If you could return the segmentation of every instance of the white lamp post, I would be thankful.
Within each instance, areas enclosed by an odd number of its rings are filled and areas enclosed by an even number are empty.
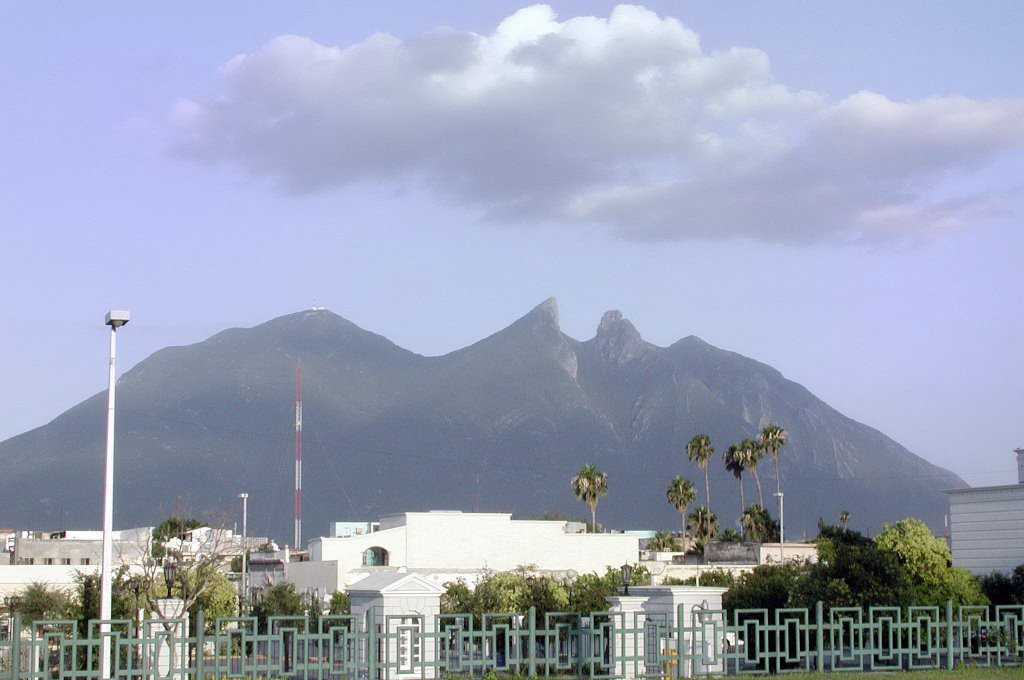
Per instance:
[[[238,496],[242,503],[243,518],[242,529],[242,576],[241,580],[242,588],[240,603],[243,615],[246,614],[245,607],[249,596],[248,581],[247,558],[247,503],[248,493],[243,492]]]
[[[106,313],[105,324],[110,326],[110,341],[107,424],[103,507],[103,526],[101,572],[100,621],[108,622],[111,618],[112,582],[113,466],[115,411],[116,364],[116,330],[128,323],[130,316],[129,311],[113,310]],[[101,632],[103,636],[101,659],[102,678],[110,678],[110,643],[108,635],[110,629],[108,623],[101,623]]]

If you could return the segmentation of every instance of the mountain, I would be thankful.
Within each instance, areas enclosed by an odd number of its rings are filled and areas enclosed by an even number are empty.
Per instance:
[[[834,523],[840,510],[849,510],[854,526],[866,529],[913,515],[941,528],[945,506],[943,489],[967,486],[957,476],[916,456],[880,432],[846,417],[771,367],[689,336],[665,348],[648,343],[618,310],[605,313],[592,339],[580,342],[560,331],[556,301],[549,299],[500,332],[444,356],[417,355],[324,309],[302,311],[247,329],[230,329],[192,346],[163,348],[124,374],[118,384],[115,484],[115,526],[153,525],[171,512],[239,514],[237,493],[249,492],[250,531],[290,543],[292,518],[294,391],[296,364],[301,361],[303,392],[303,537],[326,534],[330,521],[375,519],[384,513],[428,509],[508,511],[527,518],[552,511],[583,517],[588,511],[570,493],[569,478],[584,464],[593,463],[609,474],[610,492],[598,505],[598,520],[611,527],[674,529],[679,515],[664,500],[670,478],[683,473],[703,489],[702,472],[685,458],[685,444],[695,433],[707,433],[718,451],[710,466],[713,506],[723,527],[734,526],[739,510],[737,483],[721,462],[721,451],[772,422],[790,433],[780,458],[788,537],[813,536],[818,517]],[[0,443],[5,474],[0,479],[0,525],[36,529],[93,528],[100,526],[106,403],[105,391],[84,401],[45,425]],[[767,506],[774,511],[774,471],[770,457],[759,466]],[[748,504],[757,494],[750,474],[745,479]]]

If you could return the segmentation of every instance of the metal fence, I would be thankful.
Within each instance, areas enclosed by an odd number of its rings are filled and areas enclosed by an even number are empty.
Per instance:
[[[195,619],[191,634],[186,620],[112,621],[108,633],[95,621],[84,631],[71,621],[37,622],[24,628],[16,617],[11,628],[24,632],[0,643],[0,678],[45,680],[100,678],[101,649],[107,639],[111,648],[113,676],[124,680],[234,678],[409,680],[493,673],[526,676],[580,676],[594,678],[673,678],[813,671],[884,671],[983,666],[1021,666],[1024,649],[1024,606],[986,607],[874,607],[865,612],[855,608],[825,608],[819,603],[815,609],[737,610],[730,615],[717,610],[677,611],[674,624],[670,616],[605,612],[585,617],[572,613],[486,614],[478,619],[467,613],[435,616],[323,616],[311,627],[308,618],[272,617],[261,631],[255,618],[217,619],[210,633],[201,615]]]

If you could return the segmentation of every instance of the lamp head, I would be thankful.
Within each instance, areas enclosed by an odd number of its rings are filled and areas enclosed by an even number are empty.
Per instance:
[[[130,312],[126,310],[110,310],[105,317],[105,324],[111,326],[114,330],[128,323],[130,319]]]

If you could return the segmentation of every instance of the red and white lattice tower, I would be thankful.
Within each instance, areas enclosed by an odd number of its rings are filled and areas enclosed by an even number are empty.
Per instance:
[[[295,549],[301,549],[301,501],[302,479],[301,435],[302,427],[302,402],[301,379],[301,364],[297,361],[296,370],[295,428],[295,480],[294,503],[294,541],[293,545]]]

